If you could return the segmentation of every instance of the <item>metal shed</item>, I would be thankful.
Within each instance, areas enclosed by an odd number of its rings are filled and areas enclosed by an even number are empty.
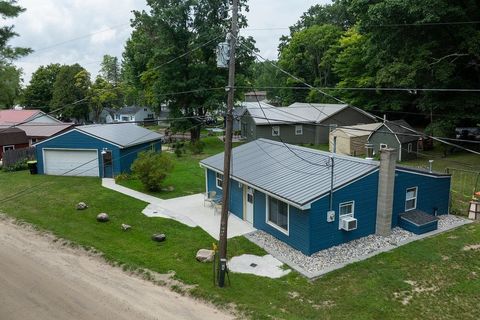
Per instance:
[[[366,124],[344,127],[333,130],[329,135],[329,151],[334,153],[334,145],[336,145],[336,153],[353,156],[365,155],[365,145],[367,142],[368,138],[371,133],[379,128],[383,124],[379,123],[372,123],[370,124]]]

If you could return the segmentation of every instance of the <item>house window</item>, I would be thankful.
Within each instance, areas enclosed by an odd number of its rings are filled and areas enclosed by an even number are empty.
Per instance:
[[[387,144],[381,143],[380,144],[380,150],[386,149],[388,146]]]
[[[418,187],[407,188],[406,192],[405,211],[416,209],[417,199]]]
[[[301,125],[295,125],[295,135],[303,135],[303,126]]]
[[[411,153],[412,151],[412,143],[409,143],[407,147],[408,153]]]
[[[3,146],[3,152],[10,150],[14,150],[15,148],[15,146],[13,145],[7,145]]]
[[[121,120],[126,122],[129,121],[129,117],[127,116],[123,116],[122,115]]]
[[[154,118],[154,115],[152,114],[147,114],[147,118],[152,119]]]
[[[278,126],[272,126],[272,136],[280,136],[280,127]]]
[[[147,112],[148,111],[147,108],[144,108],[144,111]]]
[[[289,205],[275,198],[267,197],[267,223],[284,233],[288,234],[289,228]]]
[[[353,217],[354,215],[354,201],[350,201],[348,202],[340,203],[339,208],[339,213],[340,217],[344,217],[348,216]]]
[[[223,181],[223,174],[217,173],[216,174],[216,187],[220,189],[222,189]]]

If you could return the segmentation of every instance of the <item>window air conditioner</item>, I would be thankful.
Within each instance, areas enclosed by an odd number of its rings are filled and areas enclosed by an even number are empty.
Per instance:
[[[340,220],[340,228],[346,231],[351,231],[357,229],[357,219],[350,216],[346,216],[348,217],[341,217]]]

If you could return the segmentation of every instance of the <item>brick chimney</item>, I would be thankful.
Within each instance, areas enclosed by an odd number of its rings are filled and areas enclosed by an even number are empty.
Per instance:
[[[388,148],[386,149],[380,150],[380,165],[378,187],[377,207],[376,224],[376,235],[387,236],[391,233],[391,231],[394,187],[397,153],[396,149]]]

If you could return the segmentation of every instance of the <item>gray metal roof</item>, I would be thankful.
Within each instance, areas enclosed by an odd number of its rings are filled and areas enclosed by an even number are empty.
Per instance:
[[[77,130],[81,131],[120,146],[120,147],[124,148],[140,144],[147,142],[159,140],[163,138],[163,136],[153,131],[144,128],[135,124],[129,123],[122,124],[121,122],[117,124],[106,124],[100,125],[96,124],[76,127]]]
[[[283,143],[265,139],[259,139],[240,146],[233,149],[232,158],[232,177],[242,181],[263,191],[268,192],[299,207],[305,206],[330,191],[330,169],[328,165],[331,153]],[[380,162],[334,154],[334,190],[378,168]],[[205,159],[200,162],[202,166],[223,172],[223,153]]]
[[[242,105],[246,107],[248,111],[257,125],[264,125],[290,123],[319,123],[334,114],[349,106],[345,104],[318,104],[296,103],[288,107],[276,107],[264,102],[243,102]]]

